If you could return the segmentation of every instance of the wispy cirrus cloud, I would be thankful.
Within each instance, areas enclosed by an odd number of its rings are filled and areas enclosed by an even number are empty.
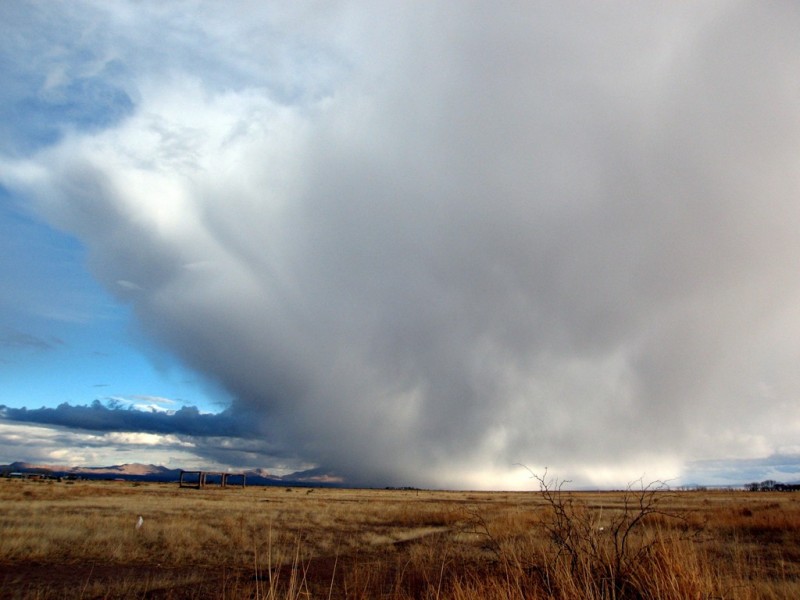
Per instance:
[[[64,344],[63,340],[53,336],[45,338],[30,333],[9,329],[0,331],[0,345],[16,349],[25,349],[39,351],[46,351],[51,350]]]

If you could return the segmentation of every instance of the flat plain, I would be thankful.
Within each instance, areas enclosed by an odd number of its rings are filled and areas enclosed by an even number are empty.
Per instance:
[[[633,484],[628,490],[612,492],[568,492],[549,481],[544,491],[534,484],[528,492],[483,492],[407,490],[361,490],[269,487],[182,489],[176,484],[145,484],[125,482],[67,482],[0,479],[0,598],[232,598],[385,598],[389,599],[596,598],[800,598],[800,492],[672,491],[660,485]]]

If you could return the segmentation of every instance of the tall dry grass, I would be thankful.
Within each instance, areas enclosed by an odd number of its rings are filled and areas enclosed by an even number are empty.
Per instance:
[[[515,598],[526,599],[725,598],[740,599],[800,597],[800,494],[765,492],[671,492],[665,489],[633,488],[625,491],[582,493],[558,490],[505,493],[260,488],[190,490],[167,484],[65,483],[0,480],[0,598],[384,598],[396,600],[446,598],[469,599]],[[138,531],[134,524],[141,513],[145,524]]]

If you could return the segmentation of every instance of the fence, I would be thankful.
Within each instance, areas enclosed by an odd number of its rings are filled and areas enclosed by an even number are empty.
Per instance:
[[[244,488],[246,484],[246,475],[242,473],[209,472],[205,471],[181,471],[179,485],[182,488],[191,488],[200,489],[206,487],[207,485],[225,488],[231,485],[236,485]]]

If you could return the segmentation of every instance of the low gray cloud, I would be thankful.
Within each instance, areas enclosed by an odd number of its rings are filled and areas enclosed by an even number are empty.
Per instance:
[[[722,486],[739,486],[745,483],[760,482],[766,480],[771,480],[783,483],[800,483],[800,454],[793,454],[773,454],[765,458],[742,459],[723,459],[696,461],[688,463],[683,477],[685,482],[689,483],[710,484]]]
[[[355,8],[332,4],[321,17],[287,5],[254,16],[202,20],[198,37],[169,43],[169,79],[147,51],[127,65],[137,101],[128,117],[102,131],[72,136],[24,161],[5,161],[3,185],[29,198],[43,219],[78,236],[88,248],[93,272],[118,299],[131,303],[144,330],[232,395],[225,419],[253,419],[250,425],[271,447],[332,470],[357,483],[509,485],[513,464],[548,465],[579,482],[618,482],[646,470],[659,478],[681,472],[685,461],[718,456],[753,457],[779,452],[796,436],[800,318],[798,175],[798,9],[790,3],[763,6],[705,3],[653,7],[636,4],[510,5],[431,4]],[[113,55],[139,44],[129,33],[117,41],[103,37]],[[129,28],[131,16],[109,15],[108,28]],[[180,21],[167,11],[159,17],[170,30]],[[239,34],[253,23],[264,25],[251,39]],[[236,40],[230,53],[222,51],[222,38]]]

